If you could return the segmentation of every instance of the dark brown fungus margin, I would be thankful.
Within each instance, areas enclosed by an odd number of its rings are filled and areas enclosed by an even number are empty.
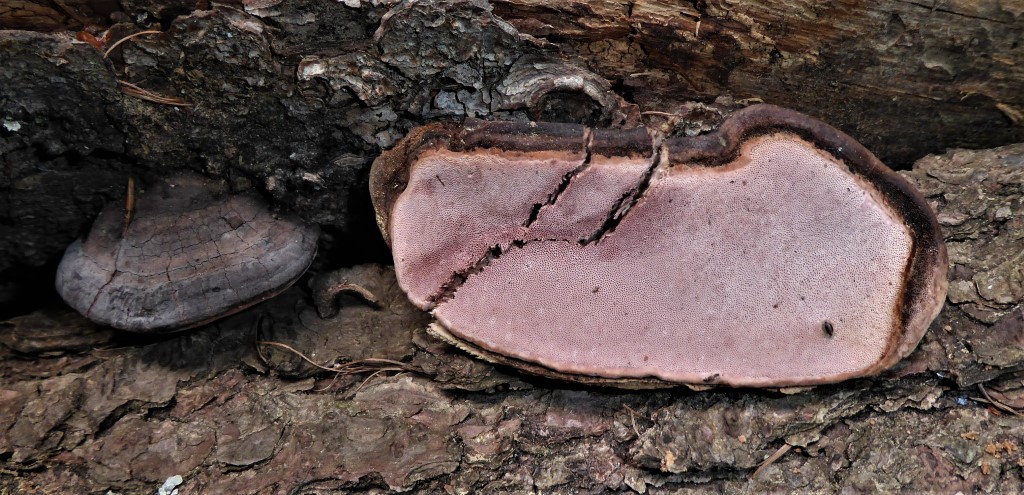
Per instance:
[[[902,335],[894,334],[885,358],[862,374],[869,375],[881,372],[912,352],[942,308],[948,287],[948,257],[941,230],[934,212],[925,199],[911,184],[884,164],[855,139],[823,122],[795,111],[771,105],[763,104],[745,108],[732,114],[715,133],[691,138],[670,139],[666,144],[673,162],[696,162],[712,166],[720,166],[735,158],[743,142],[755,136],[779,131],[794,133],[811,142],[845,164],[851,172],[885,193],[884,200],[904,219],[913,239],[912,250],[904,278],[905,284],[898,305],[899,317],[903,330]]]
[[[191,328],[242,310],[276,295],[296,281],[306,270],[315,255],[318,229],[290,216],[273,213],[262,201],[252,196],[230,194],[224,184],[195,175],[180,175],[154,185],[138,197],[131,215],[126,217],[124,204],[109,205],[101,212],[88,235],[68,247],[58,269],[55,287],[69,305],[97,323],[125,330],[154,333]]]
[[[677,384],[781,387],[819,384],[880,373],[911,352],[942,306],[946,287],[946,253],[934,215],[919,193],[848,136],[810,117],[767,104],[736,111],[717,131],[702,136],[664,140],[644,130],[594,130],[562,124],[469,123],[464,127],[436,125],[418,129],[374,164],[370,186],[381,230],[392,245],[400,283],[414,303],[438,317],[433,333],[478,356],[540,375],[580,382],[636,388]],[[773,272],[760,269],[761,260],[789,273],[766,305],[749,308],[771,286]],[[678,334],[651,340],[649,316],[639,320],[629,314],[673,316],[656,324],[664,331],[680,320]],[[711,294],[710,303],[682,304],[678,321],[667,306]],[[884,304],[846,309],[845,295]],[[659,245],[666,227],[676,228],[672,243]],[[602,222],[594,222],[595,203],[606,211]],[[760,255],[737,255],[740,250],[762,250]],[[667,299],[659,294],[667,286],[676,287]],[[640,258],[653,266],[627,266]],[[848,240],[875,242],[868,249]],[[758,327],[757,318],[776,323]],[[776,207],[791,213],[772,216]],[[889,237],[873,238],[872,229]]]

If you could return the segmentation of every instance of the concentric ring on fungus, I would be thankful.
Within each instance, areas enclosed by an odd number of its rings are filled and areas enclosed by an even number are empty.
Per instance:
[[[274,296],[293,284],[305,271],[315,256],[318,229],[293,217],[272,213],[263,202],[252,196],[229,194],[223,184],[195,175],[181,175],[156,184],[138,198],[127,226],[124,205],[108,205],[100,214],[86,238],[78,240],[69,246],[58,268],[55,287],[70,306],[97,323],[125,330],[156,333],[194,327],[234,313]]]
[[[370,186],[382,231],[392,247],[399,282],[413,303],[435,315],[434,333],[477,355],[537,374],[577,381],[634,387],[682,384],[779,387],[820,384],[877,374],[911,352],[941,308],[946,290],[947,255],[934,215],[919,193],[849,136],[805,115],[765,104],[736,111],[714,133],[663,140],[643,129],[601,130],[566,124],[471,123],[465,127],[434,125],[418,129],[374,163]]]

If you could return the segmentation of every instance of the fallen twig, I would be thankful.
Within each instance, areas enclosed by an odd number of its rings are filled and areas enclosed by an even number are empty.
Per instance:
[[[635,420],[636,412],[629,406],[624,404],[623,407],[630,413],[630,417],[633,429],[638,439],[641,436]]]
[[[382,372],[387,371],[387,369],[382,369],[377,371],[376,371],[365,378],[352,392],[352,397],[360,390],[373,378]]]
[[[173,106],[192,106],[192,104],[176,97],[169,97],[160,95],[147,90],[128,82],[121,80],[116,80],[122,87],[121,89],[123,93],[140,99]]]
[[[107,58],[110,53],[118,46],[124,42],[139,36],[149,34],[159,34],[163,31],[155,30],[147,30],[145,31],[141,31],[124,37],[114,43],[104,52],[103,57]]]
[[[126,235],[132,220],[135,204],[135,193],[134,180],[133,176],[128,178],[126,200],[124,221],[123,223],[122,238]]]
[[[669,117],[678,117],[678,115],[676,114],[666,112],[658,111],[644,111],[640,113],[642,114],[640,115],[655,115]]]
[[[314,361],[305,354],[286,344],[280,342],[268,341],[256,341],[258,346],[266,345],[283,349],[294,354],[311,365],[324,371],[347,375],[357,374],[367,372],[372,372],[376,373],[384,371],[416,371],[404,363],[394,360],[375,358],[368,358],[350,361],[350,362],[325,366]]]
[[[761,472],[788,452],[793,447],[789,444],[785,444],[778,449],[778,450],[763,461],[751,475],[751,479],[757,479]]]
[[[984,385],[979,383],[978,388],[985,400],[983,401],[988,403],[997,409],[1021,417],[1022,413],[1011,407],[991,397]]]

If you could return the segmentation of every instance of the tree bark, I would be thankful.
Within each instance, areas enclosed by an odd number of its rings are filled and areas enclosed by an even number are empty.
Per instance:
[[[123,0],[114,2],[67,1],[0,8],[1,26],[38,30],[0,32],[0,302],[8,319],[0,327],[0,493],[151,492],[172,475],[183,475],[182,493],[320,493],[367,490],[604,492],[891,491],[1022,491],[1022,426],[1014,411],[1024,406],[1024,146],[942,152],[949,148],[989,148],[1024,140],[1024,2],[816,2],[698,2],[454,1],[233,2]],[[368,269],[385,305],[379,310],[349,300],[332,320],[318,317],[300,286],[263,305],[194,332],[143,339],[98,328],[56,304],[50,286],[54,262],[105,203],[122,201],[128,176],[145,182],[185,168],[223,179],[235,190],[254,190],[277,206],[324,228],[316,271],[391,260],[374,222],[366,185],[369,163],[412,128],[427,122],[467,118],[576,121],[609,126],[647,125],[675,132],[698,132],[716,124],[722,113],[752,98],[800,110],[850,133],[891,165],[904,171],[939,211],[952,265],[948,304],[915,353],[887,375],[794,393],[743,390],[639,393],[576,388],[477,362],[425,334],[428,316],[409,306],[387,267]],[[159,33],[139,35],[106,51],[125,36],[151,28]]]

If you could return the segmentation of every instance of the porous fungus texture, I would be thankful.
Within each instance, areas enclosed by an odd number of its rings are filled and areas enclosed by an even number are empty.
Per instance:
[[[699,382],[709,377],[755,383],[858,372],[882,357],[899,322],[896,305],[911,242],[904,226],[849,175],[806,143],[768,137],[746,145],[744,163],[722,169],[678,168],[656,177],[644,197],[602,241],[585,245],[563,240],[532,242],[509,249],[482,271],[469,277],[450,300],[434,310],[439,321],[458,335],[486,348],[567,372],[615,377],[655,376],[670,381]],[[832,336],[822,329],[831,324]]]
[[[294,218],[273,214],[255,197],[230,195],[218,184],[200,177],[188,175],[167,179],[139,196],[126,227],[125,204],[110,205],[101,212],[87,237],[70,245],[58,269],[56,287],[67,303],[87,317],[101,324],[132,331],[153,332],[186,328],[235,312],[265,299],[286,288],[306,270],[315,255],[318,230]]]
[[[493,247],[510,244],[514,240],[523,238],[527,230],[526,223],[535,204],[543,204],[567,174],[579,167],[585,158],[582,154],[542,152],[528,154],[485,152],[469,154],[435,150],[422,156],[411,170],[407,190],[395,201],[393,217],[404,219],[392,224],[391,236],[402,241],[391,244],[396,265],[402,267],[401,284],[413,303],[427,309],[436,298],[440,288],[449,282],[455,272],[465,270],[476,262]]]
[[[422,159],[411,164],[409,185],[391,213],[391,234],[399,280],[417,303],[430,309],[451,336],[490,354],[539,365],[560,374],[624,379],[655,378],[670,382],[740,386],[780,386],[818,384],[879,372],[910,351],[942,304],[934,291],[944,292],[944,249],[914,244],[931,238],[892,205],[917,204],[892,200],[901,192],[887,190],[802,134],[779,129],[743,135],[723,158],[674,160],[668,148],[652,141],[649,155],[588,153],[583,165],[510,156],[505,175],[481,171],[491,164],[475,151],[459,153],[459,161],[427,155],[428,172],[420,173]],[[504,182],[484,186],[470,180],[485,173]],[[409,252],[430,252],[429,257],[411,257]],[[433,176],[445,170],[444,186]],[[921,277],[922,266],[937,273]]]

